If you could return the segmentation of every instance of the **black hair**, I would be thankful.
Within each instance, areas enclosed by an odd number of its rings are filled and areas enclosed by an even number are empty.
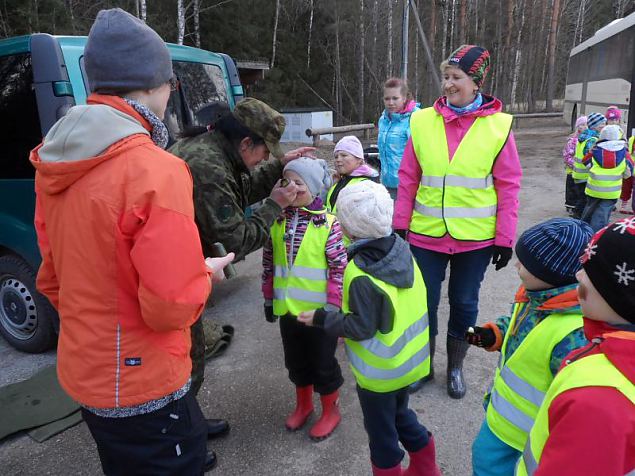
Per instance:
[[[246,127],[242,123],[238,121],[232,113],[226,113],[215,124],[214,129],[220,132],[236,147],[245,138],[250,138],[254,145],[260,145],[265,143],[263,138]]]

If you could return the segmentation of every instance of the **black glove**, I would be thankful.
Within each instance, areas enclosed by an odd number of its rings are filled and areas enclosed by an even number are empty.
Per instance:
[[[492,264],[495,265],[495,270],[497,271],[505,267],[509,262],[511,258],[513,253],[512,248],[499,246],[495,245],[492,257]]]
[[[403,229],[395,229],[394,232],[403,239],[406,240],[407,232],[407,230]]]
[[[472,328],[474,332],[466,331],[465,336],[466,340],[469,344],[484,348],[488,348],[492,346],[496,343],[496,334],[492,329],[475,326]]]
[[[275,316],[273,312],[273,306],[271,305],[265,305],[264,307],[265,319],[269,322],[273,323],[277,321],[278,316]]]

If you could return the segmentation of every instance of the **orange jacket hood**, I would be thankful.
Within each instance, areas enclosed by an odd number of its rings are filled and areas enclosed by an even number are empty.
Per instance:
[[[39,173],[36,178],[39,190],[48,194],[54,194],[62,192],[84,175],[103,162],[117,157],[132,145],[128,139],[139,134],[149,136],[150,124],[120,97],[93,94],[89,98],[89,104],[72,107],[49,131],[41,144],[32,151],[30,160]]]

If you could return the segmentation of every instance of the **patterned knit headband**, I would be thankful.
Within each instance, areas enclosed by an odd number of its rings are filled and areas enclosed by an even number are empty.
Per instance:
[[[490,68],[490,55],[488,51],[480,46],[472,45],[462,45],[453,52],[448,59],[448,64],[459,68],[472,78],[476,85],[480,88],[488,73]]]

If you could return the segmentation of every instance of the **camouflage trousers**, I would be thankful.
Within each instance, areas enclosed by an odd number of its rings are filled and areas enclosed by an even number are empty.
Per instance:
[[[220,352],[216,353],[221,348],[225,348],[229,343],[228,335],[222,325],[209,319],[204,320],[202,316],[191,326],[191,338],[192,342],[190,356],[192,361],[191,390],[196,396],[204,382],[205,359],[219,354]],[[220,341],[225,339],[225,343]]]

